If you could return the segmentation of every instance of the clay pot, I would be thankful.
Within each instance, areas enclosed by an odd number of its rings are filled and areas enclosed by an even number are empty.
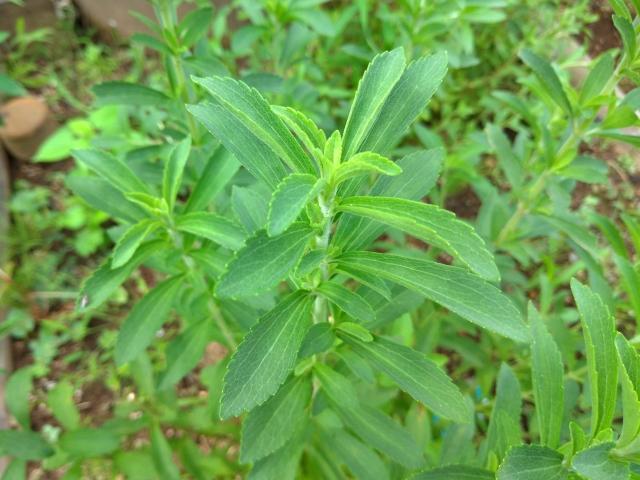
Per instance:
[[[154,9],[147,0],[111,0],[107,1],[87,0],[75,0],[82,17],[86,23],[94,27],[104,41],[110,42],[119,38],[126,38],[135,33],[150,33],[146,26],[129,13],[133,11],[140,13],[151,19],[155,19]],[[195,4],[181,4],[178,11],[180,17],[195,8]],[[211,0],[212,6],[219,8],[230,3],[230,0]]]
[[[131,10],[140,13],[150,18],[154,18],[154,13],[151,4],[144,0],[112,0],[106,1],[84,0],[75,0],[82,17],[85,22],[95,28],[102,39],[106,41],[112,41],[119,38],[126,38],[135,33],[149,33],[149,30],[143,24],[130,14]]]
[[[3,123],[0,127],[0,139],[10,154],[17,159],[28,162],[34,155],[40,146],[57,128],[57,123],[51,114],[45,102],[39,98],[31,96],[14,98],[0,108],[0,115]]]
[[[23,6],[17,5],[6,0],[0,0],[0,31],[6,31],[13,32],[18,18],[22,17],[25,21],[25,27],[27,31],[31,31],[46,27],[54,27],[58,21],[55,11],[53,0],[26,0]]]

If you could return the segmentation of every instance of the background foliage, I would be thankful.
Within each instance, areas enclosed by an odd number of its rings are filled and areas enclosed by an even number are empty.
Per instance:
[[[156,0],[155,19],[142,18],[150,33],[134,35],[128,48],[114,52],[88,39],[76,40],[84,52],[81,83],[74,94],[54,68],[38,76],[29,46],[47,44],[49,31],[4,35],[1,89],[8,97],[49,83],[52,103],[69,105],[74,115],[38,151],[36,165],[64,165],[42,186],[21,178],[12,199],[12,259],[3,271],[2,297],[9,313],[0,328],[23,353],[7,384],[6,398],[16,428],[0,432],[0,451],[12,459],[4,478],[228,478],[602,479],[640,478],[640,359],[638,355],[640,221],[636,196],[639,92],[637,2],[612,1],[596,10],[609,27],[614,48],[590,48],[594,13],[588,2],[483,0],[419,1],[238,0],[218,9],[200,1],[181,19],[174,0]]]

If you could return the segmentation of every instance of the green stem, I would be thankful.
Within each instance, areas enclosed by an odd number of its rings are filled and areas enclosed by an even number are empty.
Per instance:
[[[193,118],[187,110],[186,105],[195,101],[191,91],[188,87],[188,81],[181,54],[173,52],[173,49],[169,59],[176,83],[174,87],[173,96],[181,101],[182,110],[192,139],[195,145],[199,143],[199,131]],[[163,28],[171,32],[174,37],[179,40],[176,29],[177,16],[175,11],[168,0],[160,0],[156,13]]]
[[[223,316],[219,308],[215,302],[212,297],[209,297],[208,303],[208,307],[213,318],[225,339],[228,345],[233,351],[237,350],[238,345],[234,338],[234,337]]]
[[[319,204],[324,220],[322,234],[316,238],[316,247],[320,249],[327,250],[329,246],[334,214],[333,209],[333,205],[337,189],[333,189],[327,200],[321,193],[318,197]],[[320,296],[315,299],[313,315],[315,323],[327,321],[328,317],[328,306],[326,300]],[[322,277],[322,281],[328,281],[330,276],[327,258],[325,258],[320,266]]]

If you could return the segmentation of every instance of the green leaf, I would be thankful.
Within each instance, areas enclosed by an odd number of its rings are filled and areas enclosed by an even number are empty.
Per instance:
[[[137,389],[139,395],[145,398],[150,398],[156,395],[156,387],[155,383],[156,379],[155,371],[150,358],[146,351],[142,351],[128,366],[128,369]]]
[[[596,130],[594,133],[595,136],[603,137],[605,138],[623,142],[627,143],[635,147],[640,147],[640,136],[628,134],[624,133],[624,130],[618,129],[612,129],[610,130]]]
[[[371,307],[360,295],[337,283],[333,282],[325,282],[318,286],[316,290],[323,296],[336,305],[348,315],[356,319],[366,323],[375,321],[375,313]]]
[[[345,157],[349,158],[356,153],[369,132],[372,128],[393,88],[403,74],[405,66],[404,48],[397,48],[391,51],[379,54],[372,60],[360,81],[351,107],[344,131],[344,143]]]
[[[152,231],[159,227],[159,223],[151,219],[145,219],[129,227],[117,242],[114,248],[111,263],[111,268],[116,269],[126,264],[134,255],[142,243]]]
[[[116,269],[112,269],[110,259],[101,265],[84,283],[81,289],[78,299],[77,310],[83,311],[95,308],[101,305],[132,273],[136,268],[157,251],[161,249],[164,244],[162,241],[154,241],[145,244],[138,248],[133,256],[128,263]]]
[[[320,153],[324,151],[326,140],[326,135],[316,124],[302,113],[292,108],[277,106],[271,106],[272,110],[280,117],[287,126],[297,137],[305,147],[309,153]]]
[[[596,97],[600,94],[609,80],[613,75],[615,66],[613,55],[609,52],[602,55],[591,69],[582,86],[580,93],[580,102],[583,104]]]
[[[636,252],[640,252],[640,221],[635,217],[628,213],[622,213],[621,217],[627,229],[634,248]]]
[[[342,430],[332,430],[322,434],[321,439],[325,445],[330,445],[332,450],[340,460],[342,460],[347,467],[357,479],[364,480],[385,480],[389,478],[388,470],[384,463],[376,453],[367,446],[348,433]]]
[[[326,250],[322,249],[314,249],[316,250],[311,250],[305,254],[297,266],[295,274],[298,277],[303,277],[307,275],[312,274],[322,263],[326,258],[327,254]]]
[[[506,13],[489,7],[494,5],[497,7],[504,6],[504,3],[500,2],[487,2],[487,8],[483,8],[480,4],[469,4],[463,11],[461,18],[470,23],[485,23],[490,24],[503,22],[506,18]]]
[[[8,456],[23,460],[40,460],[53,455],[54,451],[49,445],[41,436],[34,432],[28,431],[4,430],[0,430],[0,456]]]
[[[383,154],[387,153],[393,148],[413,122],[424,109],[431,98],[442,82],[447,72],[447,55],[443,51],[427,57],[423,57],[411,63],[394,86],[381,109],[378,116],[361,145],[358,151],[371,151]]]
[[[272,310],[263,316],[245,337],[230,361],[224,382],[220,415],[224,419],[240,414],[262,404],[277,391],[294,367],[301,344],[310,325],[312,297],[308,296],[306,292],[298,291],[288,296]]]
[[[555,342],[532,303],[529,303],[529,319],[531,331],[531,359],[532,381],[538,426],[540,434],[540,443],[551,448],[558,448],[563,422],[564,400],[564,369],[561,355]]]
[[[65,180],[66,184],[74,194],[80,197],[92,207],[107,213],[114,218],[134,223],[147,215],[144,210],[125,198],[121,191],[114,187],[107,181],[96,176],[71,173]]]
[[[2,476],[2,480],[27,480],[27,463],[25,460],[17,459],[12,459],[7,465],[4,471]]]
[[[144,182],[139,178],[135,174],[123,161],[105,152],[94,150],[74,150],[72,153],[75,159],[86,166],[119,190],[124,193],[135,192],[149,193],[149,190]]]
[[[490,124],[486,129],[487,137],[492,148],[495,151],[498,162],[506,177],[513,189],[518,189],[521,187],[525,174],[521,161],[515,153],[508,138],[502,129],[496,125]]]
[[[209,319],[195,323],[192,325],[170,342],[166,350],[167,362],[166,368],[162,373],[158,381],[158,390],[163,390],[173,386],[183,377],[192,370],[193,370],[201,359],[206,346],[210,338],[209,333],[211,326]]]
[[[630,107],[626,105],[618,105],[609,109],[605,118],[599,126],[599,128],[604,130],[611,129],[623,129],[627,127],[635,127],[638,123],[638,118],[636,112]]]
[[[68,158],[72,150],[88,146],[88,140],[77,136],[69,125],[65,125],[49,136],[39,147],[33,158],[35,162],[54,162]]]
[[[622,390],[623,422],[621,434],[617,442],[617,449],[622,449],[633,444],[640,437],[640,356],[626,338],[619,332],[616,337],[616,345],[619,363],[619,373]]]
[[[172,151],[167,162],[164,167],[162,189],[163,197],[167,203],[171,212],[173,210],[175,202],[182,180],[183,172],[191,150],[191,138],[187,137],[178,143]]]
[[[144,296],[133,308],[120,329],[115,348],[116,365],[122,365],[135,359],[153,340],[156,333],[168,317],[174,301],[183,282],[183,276],[175,276],[160,283]]]
[[[308,331],[299,350],[298,356],[298,360],[303,359],[315,354],[323,352],[332,347],[336,339],[330,324],[327,322],[321,322],[313,325]]]
[[[147,447],[130,451],[117,452],[114,456],[114,466],[117,470],[119,474],[123,475],[127,480],[147,480],[150,474],[157,477],[157,472],[153,463],[152,457]],[[80,480],[78,479],[63,479],[66,480]]]
[[[571,279],[571,288],[580,316],[584,337],[590,385],[592,410],[591,421],[591,438],[595,437],[599,432],[611,427],[616,405],[618,360],[615,345],[615,322],[601,298],[590,289],[576,280]]]
[[[63,433],[59,441],[59,446],[67,453],[75,457],[86,458],[102,457],[111,454],[120,448],[120,439],[115,433],[105,428],[83,428]]]
[[[608,180],[608,167],[603,161],[593,157],[581,155],[574,159],[570,164],[558,171],[558,173],[566,177],[578,180],[585,183],[595,184],[600,183],[606,183]]]
[[[33,369],[27,366],[17,370],[10,375],[6,383],[4,395],[6,404],[8,410],[22,428],[29,429],[31,424],[30,409],[30,396],[32,388],[33,378]]]
[[[328,139],[325,144],[322,158],[323,160],[324,170],[329,171],[334,171],[332,170],[342,162],[342,139],[340,131],[335,130]]]
[[[336,29],[335,22],[327,12],[321,9],[307,8],[305,9],[296,9],[292,12],[295,17],[307,25],[316,32],[321,35],[332,37],[336,35]]]
[[[563,480],[568,478],[568,473],[563,464],[563,455],[549,448],[537,445],[523,445],[512,448],[507,454],[497,473],[497,480],[539,480],[543,478],[546,480]]]
[[[149,214],[154,217],[166,217],[169,213],[169,209],[167,204],[163,198],[139,192],[124,193],[126,199],[139,206]]]
[[[457,219],[454,213],[442,209],[435,205],[405,199],[374,196],[344,198],[339,204],[337,210],[370,218],[401,230],[437,247],[441,248],[460,260],[474,272],[487,279],[497,281],[500,275],[491,253],[486,247],[485,243],[475,232],[472,226]]]
[[[196,43],[200,38],[204,36],[212,23],[213,17],[213,9],[209,6],[197,9],[190,12],[185,16],[178,26],[182,40],[182,45],[188,47]]]
[[[27,92],[21,84],[4,74],[0,73],[0,93],[9,96],[23,96],[27,94]]]
[[[624,0],[609,0],[608,4],[609,3],[615,14],[624,18],[628,20],[628,21],[632,21],[631,13]]]
[[[441,148],[425,151],[420,151],[406,156],[395,163],[402,168],[402,173],[394,177],[384,176],[379,177],[371,189],[369,195],[373,196],[396,197],[418,200],[427,194],[435,184],[443,164],[444,152]],[[342,214],[337,226],[333,240],[333,244],[345,250],[351,250],[365,248],[384,232],[384,227],[374,220],[349,214]]]
[[[240,459],[242,463],[254,462],[280,449],[300,428],[304,423],[308,415],[307,410],[311,396],[311,386],[308,378],[298,377],[290,380],[272,397],[260,406],[251,411],[244,421],[242,427],[242,440],[240,448]]]
[[[616,461],[610,457],[610,451],[614,445],[613,443],[602,443],[580,451],[572,458],[572,465],[576,472],[587,480],[628,480],[630,476],[629,464],[626,462]]]
[[[47,396],[47,405],[55,417],[66,430],[74,430],[79,428],[81,422],[80,415],[77,409],[73,398],[74,392],[74,388],[68,380],[60,380],[49,392]]]
[[[354,352],[350,349],[342,349],[336,352],[348,368],[355,376],[372,385],[375,381],[375,373],[369,364]]]
[[[622,39],[624,48],[625,55],[627,56],[627,61],[634,61],[637,51],[637,41],[634,27],[631,22],[627,19],[618,15],[613,15],[613,22],[615,27],[618,31]]]
[[[246,235],[241,226],[228,218],[209,212],[194,212],[180,215],[175,218],[175,225],[177,230],[205,238],[232,250],[236,250],[242,246],[245,240]]]
[[[233,184],[231,195],[231,203],[232,209],[235,215],[249,234],[255,234],[258,230],[262,230],[267,223],[268,211],[268,200],[269,202],[268,192],[264,191],[258,183],[249,187],[239,187]]]
[[[301,428],[287,444],[269,456],[261,459],[255,463],[246,480],[295,480],[297,476],[299,461],[307,440],[307,432],[305,428]]]
[[[492,409],[486,444],[487,452],[493,452],[500,460],[504,457],[510,447],[521,443],[520,417],[522,412],[522,398],[520,384],[514,372],[506,363],[502,363],[498,374],[494,407]]]
[[[287,176],[287,170],[274,152],[262,141],[258,138],[232,113],[218,105],[205,102],[197,105],[187,105],[188,111],[210,131],[236,158],[254,177],[262,181],[273,190],[283,178]]]
[[[390,301],[392,298],[391,288],[387,285],[386,281],[376,276],[353,270],[341,266],[339,270],[373,291],[380,295],[385,299]]]
[[[386,415],[375,409],[362,404],[356,409],[339,408],[338,412],[341,418],[348,427],[367,444],[383,453],[407,468],[418,468],[423,465],[424,461],[421,450],[409,433]]]
[[[339,336],[361,357],[375,368],[389,376],[402,390],[408,393],[416,400],[422,403],[436,414],[454,421],[465,423],[469,418],[467,405],[461,392],[441,369],[424,355],[412,349],[377,336],[374,341],[365,342],[351,336],[342,334],[338,331]]]
[[[540,215],[540,219],[547,223],[552,227],[565,234],[580,247],[587,251],[591,256],[595,256],[598,251],[597,238],[592,234],[584,223],[580,218],[574,215]]]
[[[185,210],[186,213],[202,210],[209,205],[231,180],[238,170],[240,165],[234,156],[225,148],[220,145],[210,157],[189,197]]]
[[[495,474],[489,471],[475,467],[463,465],[450,465],[419,473],[410,479],[415,480],[495,480]]]
[[[585,432],[582,427],[573,420],[569,422],[570,441],[571,447],[571,451],[572,455],[584,448],[588,441],[587,436]]]
[[[179,480],[181,477],[180,472],[176,464],[174,463],[172,450],[160,427],[157,423],[154,423],[150,430],[151,450],[153,461],[160,478],[164,480]]]
[[[217,295],[221,297],[235,297],[252,296],[265,291],[277,285],[296,265],[302,256],[313,231],[304,223],[295,223],[284,233],[275,237],[269,237],[263,230],[254,237],[249,239],[244,247],[238,251],[234,259],[229,263],[216,288]]]
[[[370,342],[374,340],[374,338],[370,331],[366,328],[359,324],[350,322],[340,322],[336,327],[336,329],[344,333],[364,342]]]
[[[335,404],[336,408],[345,409],[357,409],[359,406],[358,396],[352,382],[342,374],[321,363],[314,364],[314,372],[320,383],[324,392],[331,401]]]
[[[568,115],[572,115],[572,108],[562,85],[555,71],[549,62],[528,49],[523,49],[519,55],[520,59],[532,69],[546,92],[557,105],[565,111]]]
[[[171,101],[170,97],[161,92],[142,85],[119,81],[109,81],[94,86],[92,90],[99,106],[110,105],[147,106],[166,107]]]
[[[203,54],[199,53],[182,59],[182,62],[189,71],[202,76],[216,75],[223,76],[229,76],[231,73],[223,61],[212,52]],[[223,15],[217,18],[221,18],[225,15]]]
[[[282,233],[296,220],[307,204],[317,192],[323,181],[318,179],[312,175],[306,174],[292,174],[281,181],[273,193],[269,205],[267,231],[270,237],[276,236]]]
[[[404,286],[421,294],[473,323],[517,341],[527,342],[529,334],[520,313],[507,297],[502,294],[497,288],[462,268],[450,266],[426,260],[407,258],[395,255],[366,252],[348,252],[335,259],[338,265],[378,276]]]
[[[143,33],[135,33],[130,37],[130,41],[135,44],[139,44],[152,49],[161,54],[167,56],[172,56],[173,54],[171,47],[161,40],[153,36]],[[129,84],[137,87],[141,85],[133,84]],[[123,102],[122,100],[118,100],[118,102]],[[95,94],[95,88],[94,91]]]
[[[629,302],[633,309],[637,319],[640,319],[640,273],[628,259],[614,254],[613,259],[617,269],[620,273],[622,286],[627,294]]]
[[[371,173],[379,173],[384,175],[395,176],[402,173],[402,168],[398,165],[390,160],[376,153],[367,151],[358,153],[351,157],[344,163],[340,164],[334,173],[334,183],[337,185],[351,178]]]
[[[315,174],[317,169],[279,117],[272,111],[270,106],[257,90],[250,87],[244,83],[228,77],[211,77],[207,78],[193,77],[193,81],[204,88],[219,102],[221,106],[247,128],[249,132],[268,147],[292,169],[297,172]]]

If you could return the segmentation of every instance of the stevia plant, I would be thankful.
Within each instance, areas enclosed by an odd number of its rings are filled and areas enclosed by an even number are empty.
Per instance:
[[[306,116],[289,108],[269,107],[256,91],[233,79],[216,77],[194,80],[211,94],[213,101],[189,107],[191,112],[224,144],[247,169],[272,189],[266,220],[226,266],[214,289],[217,298],[247,298],[273,288],[287,277],[290,292],[249,330],[230,361],[225,377],[220,412],[223,419],[249,412],[244,422],[240,461],[254,462],[254,476],[285,469],[292,477],[306,442],[335,437],[346,446],[331,453],[361,476],[379,477],[387,468],[369,447],[373,447],[407,469],[422,465],[421,450],[406,432],[378,410],[360,403],[354,380],[359,377],[371,381],[375,373],[383,372],[401,389],[443,418],[465,423],[472,415],[467,402],[445,373],[421,353],[370,332],[377,325],[376,313],[366,298],[392,299],[392,283],[424,296],[476,324],[523,343],[529,336],[520,314],[490,281],[498,281],[498,271],[491,254],[470,226],[438,207],[418,201],[433,187],[442,159],[442,151],[419,151],[394,162],[384,157],[427,103],[445,74],[447,61],[442,53],[419,59],[405,69],[403,50],[399,49],[376,56],[361,79],[343,134],[336,131],[327,138]],[[460,266],[446,265],[429,259],[366,251],[384,229],[384,225],[399,229],[452,255]],[[367,456],[371,462],[361,462],[351,449]],[[371,174],[379,175],[370,187]],[[327,449],[320,443],[310,448]]]
[[[418,201],[434,186],[443,159],[441,150],[417,151],[394,162],[385,157],[430,99],[446,73],[446,57],[442,53],[422,58],[406,67],[402,48],[376,56],[360,82],[344,131],[327,136],[301,113],[287,107],[271,107],[257,91],[229,77],[193,78],[212,98],[187,109],[214,134],[236,159],[221,151],[190,192],[182,197],[182,174],[193,150],[188,136],[171,147],[160,186],[146,184],[119,158],[97,150],[75,151],[75,158],[123,196],[119,205],[128,219],[110,259],[85,283],[78,305],[82,310],[97,308],[144,262],[150,263],[165,277],[138,301],[118,331],[114,360],[134,378],[140,398],[124,410],[141,409],[144,417],[130,426],[132,432],[148,428],[157,471],[175,479],[179,470],[165,458],[170,448],[161,429],[169,427],[211,434],[235,431],[213,422],[180,421],[180,406],[170,394],[175,384],[197,364],[208,341],[217,339],[233,352],[223,382],[219,413],[223,420],[248,412],[242,426],[240,463],[253,464],[251,476],[289,478],[301,467],[322,477],[325,468],[344,464],[361,478],[386,477],[388,459],[395,469],[408,471],[424,465],[423,449],[407,431],[379,408],[362,401],[362,389],[374,389],[379,372],[443,420],[466,423],[472,421],[472,406],[443,370],[424,354],[372,332],[397,317],[384,308],[403,308],[403,292],[412,292],[441,305],[470,322],[522,343],[530,336],[519,312],[492,283],[500,278],[491,254],[471,227],[440,207]],[[371,245],[387,225],[436,247],[423,255],[371,252]],[[108,437],[115,448],[119,435],[108,425],[91,431],[73,426],[61,436],[60,448],[81,458],[113,451],[85,452],[81,439]],[[166,346],[166,368],[154,375],[147,350],[174,307],[180,317],[177,335]],[[255,178],[244,187],[233,186],[229,206],[209,210],[210,202],[231,178],[220,173],[236,160]],[[209,393],[213,399],[200,407],[204,415],[218,405],[214,368]],[[435,248],[454,257],[456,266],[434,261]],[[345,448],[326,449],[333,440]]]

